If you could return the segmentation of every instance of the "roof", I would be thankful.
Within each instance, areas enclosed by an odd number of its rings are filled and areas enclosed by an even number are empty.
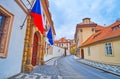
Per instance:
[[[70,40],[68,40],[63,37],[64,38],[62,38],[58,40],[53,41],[56,43],[70,43]]]
[[[81,47],[84,46],[95,43],[101,41],[113,38],[120,37],[120,21],[117,21],[111,25],[107,27],[102,28],[100,31],[97,32],[92,35],[83,43],[82,43]],[[115,29],[117,25],[118,26],[119,24],[119,27],[118,28],[114,30],[114,27]],[[99,27],[97,28],[101,28],[102,27]]]
[[[98,25],[96,23],[84,24],[80,23],[82,24],[77,24],[77,28],[81,28],[92,27],[96,27]]]
[[[96,32],[97,31],[100,31],[106,27],[98,25],[95,27]]]

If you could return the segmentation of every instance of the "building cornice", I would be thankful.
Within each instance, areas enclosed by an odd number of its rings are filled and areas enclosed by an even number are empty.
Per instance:
[[[77,28],[81,28],[92,27],[96,27],[98,25],[94,23],[95,24],[77,24]]]

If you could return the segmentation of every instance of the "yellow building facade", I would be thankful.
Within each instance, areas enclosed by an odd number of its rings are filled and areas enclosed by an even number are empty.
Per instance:
[[[83,36],[80,36],[81,37],[86,37],[87,39],[85,40],[84,41],[84,42],[79,41],[78,43],[80,44],[79,48],[80,52],[79,50],[79,55],[77,55],[81,58],[89,60],[96,62],[104,63],[105,64],[116,65],[120,66],[120,47],[119,49],[120,45],[120,20],[117,20],[116,22],[107,27],[105,27],[101,29],[102,28],[98,26],[98,24],[95,28],[95,32],[88,37],[86,36],[88,32],[84,33]],[[98,27],[99,27],[99,31],[98,32]],[[88,31],[87,28],[86,31]],[[82,26],[81,28],[83,28]]]
[[[120,48],[119,49],[120,45],[120,37],[112,39],[110,39],[103,41],[93,44],[83,47],[81,47],[84,51],[84,55],[85,59],[97,62],[108,64],[115,65],[119,65],[120,67],[120,52],[119,54]],[[107,55],[106,52],[105,44],[108,42],[110,42],[112,45],[112,54],[111,55]]]

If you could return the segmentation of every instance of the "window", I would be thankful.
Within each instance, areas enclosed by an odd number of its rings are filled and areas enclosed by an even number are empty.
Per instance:
[[[32,4],[33,6],[34,0],[26,0],[28,1],[31,6]],[[21,0],[23,1],[25,0]]]
[[[27,15],[29,12],[28,10],[31,9],[32,6],[34,2],[34,0],[15,0],[16,2],[22,9]]]
[[[4,58],[5,57],[7,56],[7,52],[10,38],[11,29],[12,27],[11,28],[13,19],[14,16],[1,6],[0,7],[0,57]]]
[[[106,51],[106,55],[112,55],[112,46],[110,42],[109,42],[105,44]]]
[[[80,32],[83,32],[82,28],[81,30],[80,28]]]
[[[88,56],[90,56],[90,47],[88,47]]]
[[[62,45],[63,47],[63,42]]]
[[[96,31],[94,30],[96,29],[92,28],[92,32]]]
[[[3,31],[3,27],[5,23],[5,17],[1,12],[0,15],[0,42],[2,37]]]
[[[120,28],[120,25],[118,25],[114,27],[111,29],[114,31]]]

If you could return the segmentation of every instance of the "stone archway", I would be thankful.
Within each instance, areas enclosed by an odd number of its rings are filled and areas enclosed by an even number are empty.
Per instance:
[[[27,23],[26,33],[24,47],[23,55],[22,64],[21,72],[29,72],[33,69],[35,65],[41,65],[41,57],[43,60],[43,48],[42,50],[43,44],[45,42],[42,41],[43,37],[36,27],[35,28],[32,19],[31,21],[31,17],[29,14],[28,18]],[[33,53],[34,52],[36,53]]]

